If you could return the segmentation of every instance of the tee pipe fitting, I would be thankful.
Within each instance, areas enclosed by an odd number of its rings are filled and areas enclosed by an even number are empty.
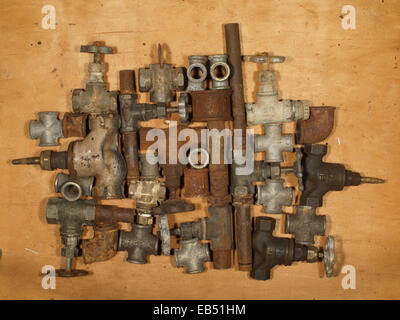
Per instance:
[[[78,200],[82,196],[91,196],[92,192],[92,188],[94,181],[94,177],[72,177],[66,174],[60,173],[56,176],[54,187],[56,193],[61,193],[64,198],[69,201],[74,201]]]
[[[298,206],[295,214],[286,214],[285,225],[285,233],[294,234],[294,238],[296,243],[307,245],[311,245],[314,244],[314,236],[317,235],[324,236],[326,228],[326,215],[316,215],[316,208],[308,206]]]
[[[210,74],[212,81],[212,89],[230,89],[229,83],[229,79],[231,72],[230,68],[227,62],[228,56],[224,54],[219,54],[215,55],[208,56],[210,63]]]
[[[133,222],[131,232],[122,231],[121,229],[119,236],[118,251],[128,251],[127,262],[138,264],[147,264],[147,255],[157,255],[158,249],[158,238],[152,234],[152,225],[141,225]]]
[[[188,57],[189,61],[189,65],[186,73],[188,80],[187,91],[200,91],[205,90],[205,83],[208,74],[207,69],[207,56],[193,55]]]
[[[207,243],[201,244],[197,238],[192,238],[194,239],[182,240],[180,242],[180,248],[174,250],[174,256],[177,268],[184,267],[186,273],[191,274],[200,273],[204,271],[204,262],[211,261],[209,248]]]

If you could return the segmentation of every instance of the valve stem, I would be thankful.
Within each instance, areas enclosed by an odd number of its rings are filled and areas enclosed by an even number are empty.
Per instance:
[[[384,183],[387,181],[382,179],[370,177],[361,177],[361,183],[377,184]]]
[[[27,157],[29,158],[24,158],[16,159],[12,160],[12,164],[15,165],[27,165],[40,164],[40,157]]]

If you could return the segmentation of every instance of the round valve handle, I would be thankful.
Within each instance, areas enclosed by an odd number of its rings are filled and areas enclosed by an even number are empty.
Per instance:
[[[333,275],[333,269],[335,262],[335,244],[334,237],[332,236],[328,236],[325,241],[323,254],[323,258],[326,276],[328,277],[332,277]]]
[[[282,63],[285,61],[285,57],[283,56],[271,56],[266,52],[261,53],[263,54],[255,55],[245,55],[242,57],[243,61],[258,63]]]
[[[91,45],[81,45],[80,50],[80,52],[94,53],[103,54],[112,54],[112,48],[107,46],[101,46],[95,43]]]
[[[179,116],[181,123],[185,125],[189,124],[190,120],[191,107],[190,104],[190,95],[187,93],[181,93],[178,100],[178,108]]]

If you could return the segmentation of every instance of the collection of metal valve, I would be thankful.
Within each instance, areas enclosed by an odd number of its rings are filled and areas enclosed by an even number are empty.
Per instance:
[[[382,183],[381,179],[361,177],[358,173],[345,170],[344,165],[322,162],[328,145],[314,143],[324,140],[333,129],[334,107],[310,107],[307,101],[280,100],[274,82],[274,73],[270,68],[270,64],[283,62],[284,58],[265,54],[246,56],[241,55],[238,24],[226,24],[225,29],[227,53],[210,56],[189,56],[188,68],[178,68],[164,62],[162,49],[159,45],[159,61],[146,68],[140,68],[138,74],[139,92],[150,92],[150,103],[138,103],[133,69],[120,71],[120,91],[107,91],[104,75],[106,70],[102,55],[112,53],[112,49],[98,42],[81,47],[81,52],[93,53],[94,59],[88,66],[89,78],[84,89],[74,89],[72,96],[73,113],[64,113],[63,119],[59,121],[57,112],[39,112],[39,120],[30,121],[30,135],[32,139],[40,139],[40,147],[57,146],[59,138],[76,137],[84,138],[71,142],[65,152],[46,150],[36,157],[13,160],[13,164],[39,164],[43,170],[67,169],[70,174],[58,173],[55,182],[55,191],[63,196],[48,199],[46,216],[48,224],[59,224],[63,246],[61,254],[66,257],[66,267],[56,271],[57,276],[68,277],[86,275],[88,271],[72,268],[72,260],[81,255],[85,263],[104,261],[113,257],[119,251],[127,251],[127,262],[145,264],[149,255],[171,255],[170,238],[174,236],[179,238],[179,247],[173,250],[177,267],[185,267],[186,274],[204,271],[204,262],[211,260],[215,269],[231,269],[233,254],[236,250],[239,270],[248,270],[253,278],[260,280],[270,279],[270,270],[277,265],[291,265],[293,261],[324,262],[327,276],[332,276],[334,261],[334,241],[332,237],[326,237],[324,248],[314,247],[314,235],[325,236],[326,217],[316,213],[325,192],[363,183]],[[264,125],[264,134],[254,136],[254,152],[266,152],[264,161],[254,161],[254,169],[250,175],[236,174],[241,166],[234,156],[232,165],[210,161],[214,152],[224,156],[222,137],[220,150],[193,147],[189,154],[189,166],[178,162],[157,163],[160,153],[146,154],[149,143],[145,138],[150,128],[141,126],[141,122],[153,119],[168,119],[172,113],[179,113],[178,132],[196,123],[204,124],[193,129],[200,136],[200,128],[242,130],[241,139],[235,138],[240,151],[246,152],[246,126]],[[245,104],[244,99],[242,69],[243,60],[263,65],[258,74],[257,102]],[[169,214],[194,211],[195,205],[185,200],[192,197],[208,197],[208,216],[170,228]],[[250,208],[254,205],[263,205],[265,214],[282,214],[284,206],[296,205],[296,213],[285,215],[285,232],[295,237],[274,237],[275,219],[263,215],[252,220]],[[126,198],[135,199],[135,209],[101,204],[97,200]],[[284,175],[293,172],[298,180],[299,203],[293,203],[295,188],[285,186]],[[296,134],[282,134],[282,123],[297,121]],[[297,160],[291,167],[283,167],[284,153],[294,152]],[[81,239],[84,226],[93,226],[93,238]],[[118,222],[132,224],[131,232],[120,230]],[[196,159],[199,152],[208,160],[199,164]],[[177,91],[181,91],[177,104],[173,106]],[[175,142],[167,140],[170,153]],[[153,232],[156,220],[159,232]]]

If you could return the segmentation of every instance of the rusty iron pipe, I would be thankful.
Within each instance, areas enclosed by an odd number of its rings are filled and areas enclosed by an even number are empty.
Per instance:
[[[233,129],[242,129],[242,139],[239,148],[245,149],[246,129],[246,124],[245,107],[243,83],[241,46],[240,42],[239,25],[238,23],[225,24],[225,31],[226,45],[228,56],[228,61],[232,71],[230,81],[230,86],[232,90],[232,101]],[[241,176],[237,179],[233,179],[232,188],[234,195],[235,211],[236,245],[239,266],[239,270],[246,271],[251,270],[252,256],[252,249],[251,234],[252,230],[250,206],[242,204],[239,198],[243,196],[247,198],[248,190],[245,195],[236,195],[235,190],[237,186],[236,183],[242,181]],[[235,176],[235,166],[231,166],[231,174]]]
[[[120,73],[120,94],[135,94],[135,82],[134,71],[132,70],[121,70]]]
[[[134,219],[133,209],[116,207],[117,206],[103,205],[96,205],[95,218],[96,223],[112,224],[115,223],[120,222],[133,223]]]
[[[122,134],[122,138],[123,154],[126,162],[127,170],[127,181],[129,182],[133,180],[139,180],[139,171],[138,148],[138,141],[137,132],[125,132]]]
[[[238,263],[240,271],[250,271],[252,264],[252,237],[251,230],[252,232],[251,219],[251,213],[249,205],[240,205],[235,207],[235,219],[236,225],[237,247]]]
[[[232,69],[230,81],[230,86],[233,91],[232,96],[232,105],[233,125],[233,129],[241,129],[245,131],[246,127],[244,100],[243,78],[242,71],[242,61],[240,44],[239,25],[236,23],[225,24],[225,32],[226,44],[228,56],[228,61],[231,68]],[[242,137],[242,144],[244,141]],[[242,132],[244,137],[244,132]]]

